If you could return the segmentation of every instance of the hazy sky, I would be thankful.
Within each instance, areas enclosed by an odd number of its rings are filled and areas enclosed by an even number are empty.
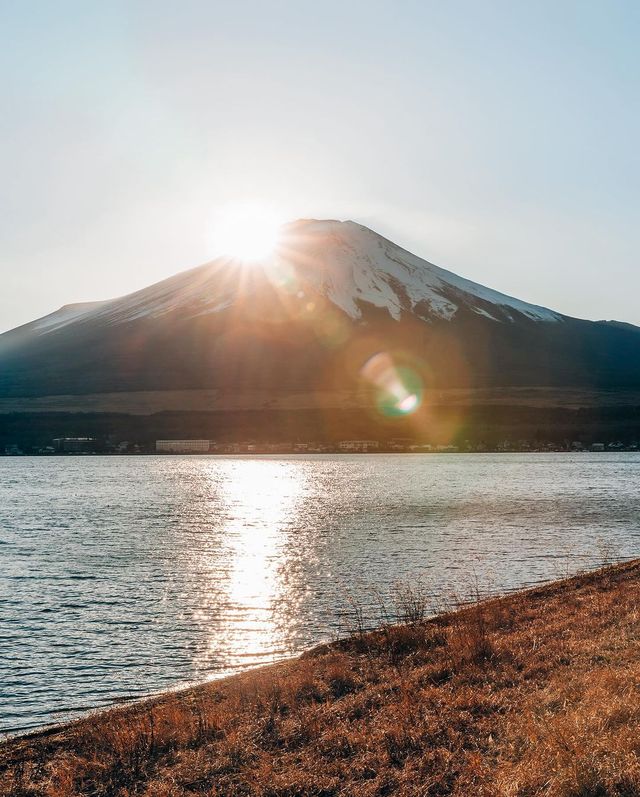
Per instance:
[[[115,297],[210,259],[208,231],[213,214],[227,202],[246,198],[273,202],[291,217],[355,218],[437,264],[499,290],[576,316],[640,321],[640,2],[621,2],[401,0],[294,0],[142,2],[0,1],[0,331],[32,319],[70,301]]]

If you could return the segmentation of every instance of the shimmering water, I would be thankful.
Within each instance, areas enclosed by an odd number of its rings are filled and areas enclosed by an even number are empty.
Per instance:
[[[132,457],[0,458],[0,731],[13,731],[59,720],[88,709],[286,656],[344,631],[354,595],[370,614],[397,581],[420,580],[437,596],[464,589],[476,576],[484,588],[511,589],[599,562],[609,543],[621,557],[638,555],[640,527],[640,454],[515,454],[511,455],[435,455],[267,457]]]

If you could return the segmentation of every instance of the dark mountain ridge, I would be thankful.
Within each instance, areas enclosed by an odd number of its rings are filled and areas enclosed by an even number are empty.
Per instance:
[[[542,386],[615,390],[640,387],[640,328],[619,322],[578,320],[498,293],[428,263],[354,222],[301,221],[289,226],[274,257],[250,266],[224,257],[117,300],[69,306],[0,336],[0,398],[148,391],[215,389],[234,392],[255,391],[274,396],[289,392],[316,394],[338,390],[363,391],[365,404],[376,389],[363,374],[370,359],[383,352],[397,369],[411,369],[427,389]]]

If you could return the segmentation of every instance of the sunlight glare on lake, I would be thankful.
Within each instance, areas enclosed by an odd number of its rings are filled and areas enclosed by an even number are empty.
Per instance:
[[[221,513],[224,518],[223,546],[226,550],[227,572],[223,583],[212,585],[229,612],[236,618],[235,628],[229,625],[224,643],[229,652],[229,666],[236,667],[255,657],[258,662],[270,657],[277,658],[284,648],[283,637],[288,617],[295,611],[295,599],[288,594],[285,580],[290,553],[287,530],[296,520],[306,489],[304,473],[292,463],[284,461],[244,460],[229,463],[230,468],[222,485]],[[217,634],[211,638],[210,649],[212,654],[220,649],[221,639]]]

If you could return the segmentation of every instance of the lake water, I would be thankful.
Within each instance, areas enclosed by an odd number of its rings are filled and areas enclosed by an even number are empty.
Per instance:
[[[345,631],[356,600],[372,620],[397,582],[421,583],[437,599],[467,590],[476,580],[483,590],[508,590],[600,563],[605,547],[621,557],[638,556],[640,540],[640,454],[382,455],[266,457],[120,457],[0,458],[0,732],[13,732],[64,719],[85,710],[287,656]]]

